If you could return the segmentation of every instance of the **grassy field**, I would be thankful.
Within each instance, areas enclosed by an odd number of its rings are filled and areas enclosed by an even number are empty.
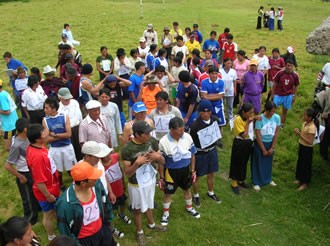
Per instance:
[[[232,136],[227,127],[225,130],[224,139],[225,149],[219,153],[220,172],[216,176],[215,191],[222,200],[222,204],[215,204],[206,197],[205,179],[201,179],[201,219],[197,220],[189,217],[185,212],[182,192],[178,192],[173,198],[170,221],[167,233],[155,235],[145,229],[151,245],[330,245],[330,207],[326,207],[330,200],[330,163],[322,160],[318,155],[319,147],[314,147],[313,180],[309,190],[299,193],[293,184],[298,145],[298,141],[293,132],[293,127],[301,127],[303,110],[311,104],[318,71],[329,61],[329,56],[317,56],[306,53],[305,40],[308,34],[321,23],[329,15],[330,5],[318,0],[293,0],[289,1],[279,0],[244,0],[218,1],[176,0],[165,1],[157,0],[143,1],[143,18],[140,18],[140,10],[139,1],[109,0],[80,1],[76,0],[67,1],[33,0],[30,1],[0,1],[1,27],[0,54],[8,51],[30,68],[37,65],[40,69],[47,64],[54,66],[57,61],[57,44],[60,40],[60,34],[65,22],[71,23],[74,37],[82,43],[78,49],[83,57],[83,62],[94,64],[101,46],[106,45],[113,57],[117,48],[123,47],[127,52],[138,45],[138,41],[148,23],[152,23],[160,35],[164,26],[171,26],[172,21],[178,21],[182,29],[198,22],[204,38],[208,38],[212,25],[218,25],[216,32],[221,33],[225,27],[230,27],[235,42],[251,56],[255,48],[265,44],[269,56],[271,49],[277,47],[283,54],[289,44],[295,48],[301,82],[296,104],[288,115],[287,124],[280,134],[275,155],[273,177],[278,187],[264,187],[260,193],[256,193],[251,190],[244,192],[239,196],[234,195],[229,186],[228,176]],[[14,215],[22,214],[22,207],[14,179],[2,167],[8,155],[1,146],[0,189],[0,221]],[[267,9],[281,5],[284,9],[284,32],[261,30],[255,30],[257,17],[256,12],[261,4]],[[120,241],[121,245],[136,245],[134,225],[125,226],[119,221],[115,221],[116,226],[126,234]],[[33,228],[46,244],[45,232],[40,224]],[[153,212],[158,223],[162,212],[160,207]],[[156,201],[161,205],[161,193],[157,192]],[[0,64],[1,69],[5,70],[5,63],[2,58]],[[0,78],[7,82],[8,78],[1,72]],[[94,80],[98,80],[98,75],[95,71]]]

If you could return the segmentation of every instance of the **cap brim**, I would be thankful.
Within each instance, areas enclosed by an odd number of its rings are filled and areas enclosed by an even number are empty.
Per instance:
[[[102,175],[102,170],[101,170],[97,168],[93,168],[93,171],[88,178],[90,180],[98,180]]]
[[[149,127],[142,132],[147,133],[153,132],[152,131],[156,128],[153,128],[149,126],[147,126]]]

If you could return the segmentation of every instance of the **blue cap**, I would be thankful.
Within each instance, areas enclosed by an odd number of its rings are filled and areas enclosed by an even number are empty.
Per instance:
[[[107,83],[108,82],[112,82],[117,81],[117,79],[114,75],[110,74],[112,75],[108,75],[106,78]]]
[[[200,101],[199,104],[198,108],[198,112],[208,112],[212,111],[213,107],[211,101],[209,100],[204,99]]]
[[[147,110],[147,109],[144,103],[142,102],[137,102],[133,104],[132,108],[133,112],[138,113],[142,112],[146,112]]]

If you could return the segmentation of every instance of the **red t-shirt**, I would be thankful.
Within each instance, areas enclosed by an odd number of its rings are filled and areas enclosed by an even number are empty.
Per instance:
[[[269,59],[269,63],[271,68],[268,71],[268,79],[269,81],[273,81],[275,76],[279,71],[285,67],[285,62],[283,58],[281,57],[280,57],[277,59],[272,58],[272,56],[270,56]],[[276,68],[279,67],[281,68]],[[276,66],[278,67],[275,67]]]
[[[102,225],[102,219],[100,215],[100,210],[94,191],[92,191],[92,195],[91,199],[87,202],[83,202],[79,201],[83,209],[83,222],[79,233],[78,238],[83,238],[94,235],[95,234],[101,229]]]
[[[287,96],[294,93],[294,88],[300,84],[299,78],[298,74],[294,72],[290,73],[288,73],[284,70],[277,73],[274,78],[274,82],[276,82],[276,85],[274,94],[281,96]]]
[[[105,174],[110,183],[112,190],[116,197],[117,198],[121,197],[124,193],[124,187],[122,181],[123,176],[120,168],[119,159],[119,154],[117,153],[113,153],[115,154],[110,154],[111,159],[111,163],[109,166],[105,166]]]
[[[33,192],[35,196],[38,201],[46,201],[46,198],[37,186],[37,183],[45,183],[47,189],[50,193],[56,197],[59,197],[60,189],[58,174],[55,163],[48,158],[48,150],[44,146],[40,148],[30,145],[29,145],[26,152],[26,157],[27,163],[31,173],[33,180]]]
[[[228,59],[226,58],[230,58],[233,62],[236,58],[235,47],[235,45],[233,41],[230,45],[228,42],[225,42],[223,46],[224,53],[223,54],[223,60]]]
[[[227,42],[227,34],[225,33],[221,33],[223,34],[219,35],[218,42],[220,47],[222,48],[224,43]]]

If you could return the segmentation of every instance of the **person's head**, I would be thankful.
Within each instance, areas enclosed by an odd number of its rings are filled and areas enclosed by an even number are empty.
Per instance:
[[[135,49],[131,49],[130,54],[131,57],[136,58],[138,57],[138,49],[134,48]]]
[[[151,44],[150,47],[149,51],[151,52],[149,53],[156,53],[157,51],[157,44]]]
[[[169,27],[164,27],[163,31],[165,35],[168,35],[170,31]]]
[[[100,111],[101,103],[95,100],[91,100],[87,102],[85,106],[87,110],[89,117],[94,121],[98,120],[100,116]]]
[[[285,61],[286,65],[285,69],[287,73],[292,73],[294,68],[294,62],[291,60],[289,59]]]
[[[34,67],[33,66],[30,70],[30,76],[33,75],[37,76],[39,80],[40,83],[41,80],[41,73],[39,69],[40,68]]]
[[[148,24],[147,26],[147,30],[151,32],[153,31],[153,24]]]
[[[203,67],[204,71],[208,73],[210,68],[213,67],[213,63],[212,60],[206,60]]]
[[[104,88],[100,90],[99,93],[99,101],[101,102],[102,106],[106,106],[109,102],[110,98],[110,90],[108,88]]]
[[[207,121],[210,119],[212,113],[212,109],[213,107],[211,101],[204,99],[202,99],[199,103],[198,109],[199,115],[202,120]]]
[[[244,61],[245,60],[245,56],[246,54],[244,50],[238,50],[237,55],[237,59],[240,61]]]
[[[185,71],[181,71],[178,76],[179,80],[181,81],[179,82],[186,83],[190,83],[190,74],[189,72],[184,70]]]
[[[226,58],[225,60],[224,58],[223,65],[224,68],[230,70],[228,69],[232,68],[233,62],[231,58]]]
[[[232,34],[228,34],[227,36],[227,40],[229,44],[232,43],[233,39],[233,35]]]
[[[183,61],[184,55],[182,51],[180,51],[176,53],[176,57],[178,57],[182,59]]]
[[[271,7],[270,10],[274,12],[275,12],[275,11],[274,7]]]
[[[45,100],[44,105],[44,109],[45,115],[49,116],[53,116],[56,115],[57,111],[59,107],[59,103],[56,97],[49,97]]]
[[[135,68],[137,73],[144,74],[145,70],[145,63],[141,61],[139,61],[135,63]]]
[[[66,246],[76,246],[77,244],[75,240],[75,239],[69,237],[65,235],[59,235],[57,236],[50,242],[48,246],[61,246],[65,245]]]
[[[218,77],[218,72],[217,67],[216,69],[213,65],[212,67],[209,67],[208,71],[210,78],[211,81],[213,82],[217,81]]]
[[[288,46],[290,47],[287,47],[287,53],[289,54],[293,54],[294,52],[294,48],[292,46]]]
[[[249,70],[252,72],[256,72],[257,70],[258,64],[258,60],[254,59],[251,59],[250,62],[249,66]]]
[[[185,29],[185,33],[188,37],[189,36],[191,32],[191,28],[190,27],[186,27]]]
[[[65,28],[63,29],[70,30],[70,25],[67,23],[65,23],[63,27]]]
[[[64,43],[66,43],[68,38],[67,34],[63,34],[65,33],[61,34],[61,38]]]
[[[254,54],[258,54],[259,52],[259,48],[255,48],[254,50]]]
[[[86,64],[83,65],[81,70],[81,74],[86,76],[87,75],[91,75],[93,71],[93,68],[91,64],[86,63]]]
[[[266,47],[264,46],[260,46],[259,49],[259,56],[262,57],[265,55],[266,51]]]
[[[162,49],[159,49],[158,53],[158,57],[164,57],[165,58],[167,54],[167,52],[165,48],[160,48]]]
[[[192,61],[193,65],[198,66],[200,63],[200,59],[197,55],[196,57],[192,58]]]
[[[27,131],[27,135],[28,139],[29,140],[31,144],[33,144],[37,143],[42,144],[46,142],[46,136],[47,138],[46,132],[41,124],[37,123],[30,125]]]
[[[312,108],[307,108],[304,112],[304,116],[303,120],[306,122],[310,122],[314,120],[315,116],[315,110]]]
[[[280,56],[280,53],[278,48],[274,48],[272,51],[272,57],[276,59]]]
[[[243,104],[240,109],[238,113],[242,118],[244,120],[246,120],[253,117],[254,113],[254,108],[252,103],[243,103]]]
[[[158,65],[155,69],[155,73],[158,78],[161,79],[165,74],[166,69],[165,68],[163,65]]]
[[[266,102],[264,108],[264,115],[268,118],[272,117],[276,111],[276,106],[273,101],[270,100]]]
[[[75,185],[82,189],[89,189],[94,186],[96,182],[102,175],[102,170],[99,169],[94,165],[85,160],[74,165],[71,170],[70,173]]]
[[[210,38],[211,40],[215,40],[217,35],[216,31],[211,31],[210,34]]]
[[[12,58],[12,54],[11,53],[7,51],[7,53],[6,51],[3,55],[3,57],[6,63],[9,63]]]
[[[133,115],[134,115],[136,120],[143,120],[143,121],[145,120],[147,111],[148,111],[144,103],[142,102],[137,102],[135,103],[134,103],[132,107]]]
[[[95,142],[96,141],[86,141],[82,146],[81,151],[84,156],[84,160],[93,166],[97,166],[99,159],[104,157],[108,155],[113,150],[109,148],[104,148],[103,144]]]
[[[177,67],[180,67],[182,64],[182,58],[177,56],[175,57],[174,57],[173,61],[173,65]]]
[[[38,87],[39,83],[39,78],[37,76],[33,75],[31,76],[29,76],[28,79],[27,85],[32,89],[34,89]]]
[[[111,89],[112,89],[116,88],[118,80],[117,79],[113,74],[111,74],[106,77],[105,86]]]
[[[166,107],[169,103],[169,96],[167,92],[165,91],[162,91],[158,92],[155,96],[157,109],[161,110]]]
[[[144,49],[146,46],[146,41],[144,37],[141,37],[139,40],[140,47]]]
[[[184,126],[184,122],[181,118],[177,117],[173,117],[169,122],[170,136],[174,139],[178,141],[183,135],[185,130]]]
[[[108,53],[107,51],[108,51],[107,47],[106,46],[102,46],[100,49],[101,55],[104,57],[106,57]]]
[[[21,217],[16,216],[9,218],[7,221],[0,225],[0,244],[3,245],[15,245],[26,246],[31,245],[31,244],[34,234],[32,230],[31,224],[25,219]]]
[[[72,80],[78,75],[78,71],[77,70],[71,63],[67,63],[66,65],[65,63],[65,72],[67,80]]]
[[[195,57],[199,57],[200,59],[200,50],[198,49],[193,49],[192,52],[192,57],[194,58]]]
[[[70,91],[67,87],[63,87],[59,89],[58,94],[58,98],[59,98],[61,103],[64,105],[69,105],[70,103],[70,101],[73,97]]]
[[[43,67],[43,75],[45,76],[46,80],[52,80],[54,77],[56,70],[56,68],[53,68],[49,65],[45,65],[47,66]]]
[[[264,8],[265,7],[261,6],[260,5],[259,10],[263,10]]]
[[[197,31],[199,27],[198,24],[193,24],[193,30],[196,31]]]
[[[184,45],[183,38],[183,37],[179,35],[179,36],[176,37],[178,47],[179,46],[180,47]]]
[[[224,29],[224,33],[228,34],[229,32],[230,34],[230,29],[227,27]]]
[[[177,21],[175,21],[171,24],[173,24],[173,28],[176,29],[178,28],[179,24]]]
[[[18,134],[20,134],[24,132],[27,132],[28,127],[29,129],[30,121],[26,118],[21,118],[17,120],[15,124],[16,132],[17,130]]]
[[[150,76],[146,76],[145,80],[144,84],[145,82],[145,84],[149,89],[149,90],[153,91],[155,89],[156,85],[158,82],[157,76],[153,75],[148,75]]]
[[[126,55],[125,50],[122,48],[118,48],[116,52],[116,55],[118,59],[121,59],[125,57]]]
[[[134,137],[137,140],[142,143],[146,143],[150,141],[151,137],[150,133],[154,130],[148,123],[143,120],[136,120],[133,124],[132,128]]]
[[[22,79],[26,77],[26,72],[23,67],[19,66],[17,68],[17,72],[18,78]]]
[[[207,49],[204,51],[205,59],[211,59],[212,57],[212,51],[209,49]]]

